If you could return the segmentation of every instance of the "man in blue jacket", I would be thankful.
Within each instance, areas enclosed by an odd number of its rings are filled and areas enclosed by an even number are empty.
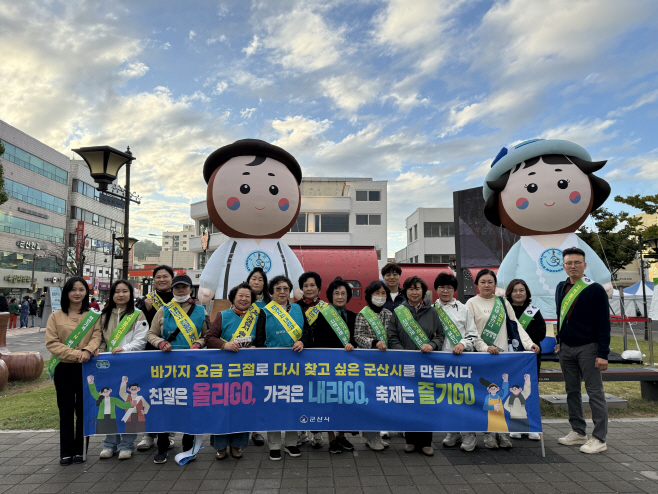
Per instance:
[[[591,454],[599,453],[607,450],[606,439],[608,414],[601,372],[607,370],[611,330],[608,307],[608,297],[604,287],[583,275],[586,269],[585,254],[581,249],[574,247],[563,250],[563,266],[570,278],[558,284],[555,294],[558,319],[557,345],[555,349],[559,354],[560,362],[565,382],[570,423],[573,430],[566,436],[559,439],[559,443],[565,445],[582,445],[579,451]],[[588,441],[582,405],[581,384],[583,380],[588,394],[594,425],[592,436]]]

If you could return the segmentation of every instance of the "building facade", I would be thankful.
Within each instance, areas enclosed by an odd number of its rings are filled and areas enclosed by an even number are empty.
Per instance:
[[[289,232],[281,239],[292,248],[308,246],[371,246],[375,248],[380,268],[386,263],[387,229],[387,181],[374,181],[370,178],[312,177],[303,179],[301,185],[301,205],[298,220]],[[195,270],[191,273],[193,278],[199,275],[211,255],[228,237],[218,231],[209,220],[206,201],[191,204],[191,217],[194,221],[194,236],[189,239],[190,250],[195,254]],[[209,233],[207,252],[203,252],[200,234],[206,231]]]
[[[395,263],[437,263],[448,264],[450,260],[455,258],[455,238],[454,215],[452,208],[419,208],[406,219],[406,228],[407,246],[395,253]]]
[[[195,224],[186,224],[181,231],[165,231],[162,235],[162,250],[160,253],[160,264],[166,264],[176,268],[193,269],[198,255],[190,250],[190,244],[191,238],[195,236]]]
[[[62,265],[52,253],[65,250],[68,203],[68,193],[70,181],[70,163],[69,158],[8,124],[0,120],[0,139],[6,149],[0,159],[4,170],[5,190],[9,197],[8,201],[0,206],[0,292],[18,297],[35,293],[44,287],[59,286],[62,278]]]
[[[74,249],[76,245],[76,227],[80,221],[84,222],[85,246],[83,253],[85,257],[83,268],[83,276],[90,280],[94,291],[99,291],[102,298],[109,291],[110,273],[112,266],[111,252],[112,244],[112,233],[117,237],[123,237],[124,215],[124,200],[99,191],[95,188],[96,184],[90,174],[89,168],[83,160],[70,160],[70,177],[68,219],[68,245]],[[114,272],[112,279],[116,280],[122,278],[122,260],[115,259],[113,265]],[[118,243],[115,243],[115,252],[119,250]]]

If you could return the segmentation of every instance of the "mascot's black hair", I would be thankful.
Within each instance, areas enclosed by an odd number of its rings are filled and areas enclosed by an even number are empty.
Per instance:
[[[499,387],[498,385],[489,381],[484,378],[481,377],[479,380],[480,383],[488,389],[489,387],[494,386]]]

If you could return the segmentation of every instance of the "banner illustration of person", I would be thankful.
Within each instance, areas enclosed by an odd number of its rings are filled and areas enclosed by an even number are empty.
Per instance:
[[[504,408],[510,414],[509,427],[509,432],[526,433],[530,432],[529,422],[527,416],[527,412],[525,406],[527,400],[531,393],[531,389],[530,374],[524,375],[524,384],[523,389],[517,384],[510,386],[510,394],[504,404]]]
[[[480,378],[480,383],[487,388],[487,395],[484,400],[483,410],[487,411],[488,424],[487,429],[488,432],[508,432],[509,429],[506,420],[503,406],[503,402],[508,394],[509,390],[508,385],[508,374],[502,374],[503,384],[502,389],[496,384],[487,380],[484,378]]]
[[[585,221],[590,213],[603,205],[611,190],[608,182],[592,174],[605,166],[606,161],[593,162],[589,153],[578,144],[564,140],[533,139],[519,143],[511,149],[501,148],[484,180],[483,194],[486,201],[484,213],[489,222],[497,226],[501,225],[521,238],[506,255],[498,271],[498,285],[503,291],[511,280],[519,278],[526,281],[531,291],[533,303],[547,319],[556,319],[555,287],[567,277],[563,267],[562,250],[569,247],[578,247],[586,253],[586,275],[602,285],[612,295],[611,275],[605,264],[597,255],[575,232]],[[551,352],[555,343],[554,338],[546,338],[541,346]]]
[[[87,380],[90,393],[95,400],[96,405],[98,409],[96,424],[96,433],[109,435],[114,434],[119,434],[116,421],[115,407],[126,410],[131,407],[130,403],[124,401],[118,398],[110,396],[113,390],[106,386],[102,387],[99,393],[96,388],[94,376],[87,376]]]
[[[256,267],[261,267],[270,279],[277,275],[284,275],[296,281],[303,272],[301,264],[290,248],[279,239],[291,229],[298,217],[301,203],[300,187],[302,176],[301,167],[295,158],[282,148],[257,139],[243,139],[216,150],[205,161],[203,173],[207,185],[207,206],[210,219],[217,229],[229,237],[210,257],[200,277],[199,301],[204,304],[214,299],[226,300],[230,289],[246,280],[248,274]]]
[[[127,409],[122,419],[125,424],[125,433],[141,433],[145,432],[145,416],[148,412],[151,404],[138,394],[142,390],[137,383],[133,383],[127,386],[128,377],[123,375],[119,394],[122,399],[130,404],[132,407]]]

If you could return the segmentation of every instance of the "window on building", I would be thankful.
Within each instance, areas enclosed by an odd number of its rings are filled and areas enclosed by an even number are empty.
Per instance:
[[[356,201],[363,202],[368,201],[372,202],[376,202],[380,201],[380,191],[376,190],[365,191],[361,191],[357,190],[356,193]]]
[[[56,227],[18,218],[14,216],[7,215],[0,213],[0,231],[17,234],[22,236],[36,238],[44,240],[48,240],[54,242],[64,242],[64,230]]]
[[[455,237],[454,223],[446,222],[424,222],[424,237]]]
[[[382,256],[382,251],[381,249],[377,249],[376,252],[378,261],[382,259],[381,254]]]
[[[425,263],[437,263],[446,264],[450,263],[451,255],[447,254],[427,254],[423,257],[425,257]]]
[[[84,221],[89,224],[105,228],[118,233],[123,233],[123,224],[110,219],[71,205],[70,212],[70,218],[80,221]]]
[[[346,280],[346,281],[352,289],[352,297],[355,298],[360,298],[361,296],[361,285],[359,281],[353,280]]]
[[[408,233],[408,243],[414,242],[413,241],[413,232],[412,228],[409,228]]]
[[[8,196],[27,203],[44,208],[45,208],[58,213],[65,214],[66,212],[66,201],[62,199],[26,186],[5,178],[5,190]]]
[[[415,240],[418,240],[418,226],[417,224],[413,226],[414,230],[414,236]]]
[[[26,271],[30,272],[32,270],[33,256],[35,254],[27,254],[5,251],[0,251],[0,269],[5,269]],[[53,257],[40,257],[37,253],[37,260],[34,268],[35,272],[61,272],[61,266],[58,261]]]
[[[307,230],[307,214],[305,213],[300,213],[296,221],[292,226],[290,232],[306,232]]]
[[[315,232],[349,232],[349,214],[330,214],[324,213],[315,215]]]
[[[381,225],[381,215],[366,215],[368,214],[363,215],[357,214],[356,217],[356,225]]]
[[[18,165],[62,184],[67,185],[68,179],[68,173],[52,164],[41,159],[3,140],[3,144],[5,151],[1,157]]]

